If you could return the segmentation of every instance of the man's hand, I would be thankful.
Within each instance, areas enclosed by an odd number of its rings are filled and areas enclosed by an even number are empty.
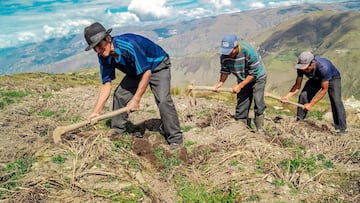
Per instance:
[[[314,105],[310,103],[306,103],[306,105],[305,103],[303,109],[309,111],[310,111],[313,106]]]
[[[218,83],[214,85],[215,92],[216,90],[217,92],[217,89],[221,88],[223,86],[224,82],[218,82]]]
[[[140,105],[140,99],[136,99],[134,96],[133,100],[132,98],[127,105],[127,113],[130,113],[135,111],[139,109]]]
[[[88,118],[90,124],[93,125],[98,123],[98,120],[97,119],[93,119],[101,114],[97,113],[92,113]]]
[[[238,93],[240,92],[242,88],[241,87],[239,84],[232,87],[232,92],[237,94]]]
[[[284,103],[288,102],[289,98],[285,96],[283,97],[282,97],[280,101]]]

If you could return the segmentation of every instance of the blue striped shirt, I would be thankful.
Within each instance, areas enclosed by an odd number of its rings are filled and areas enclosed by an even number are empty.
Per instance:
[[[114,36],[112,42],[114,46],[116,54],[120,57],[116,58],[111,55],[108,57],[103,57],[100,55],[98,55],[100,66],[100,71],[102,82],[103,84],[111,81],[115,79],[115,68],[116,68],[128,75],[133,76],[140,75],[147,70],[154,70],[168,55],[161,47],[149,39],[139,35],[129,33],[116,36]]]
[[[239,82],[243,81],[247,75],[254,75],[256,80],[266,77],[266,73],[265,66],[260,56],[256,50],[250,45],[244,42],[239,43],[240,48],[239,52],[234,59],[226,55],[221,55],[220,59],[221,67],[220,73],[230,74],[234,74]]]

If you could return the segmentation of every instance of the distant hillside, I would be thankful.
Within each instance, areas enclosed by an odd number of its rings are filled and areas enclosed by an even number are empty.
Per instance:
[[[261,42],[260,46],[261,52],[265,59],[270,77],[268,89],[280,92],[287,91],[295,80],[296,72],[293,68],[297,60],[297,55],[305,50],[313,51],[314,54],[329,58],[339,68],[342,73],[343,96],[348,97],[352,95],[360,97],[360,84],[356,76],[360,74],[360,69],[356,68],[360,63],[360,44],[359,40],[360,34],[360,12],[346,12],[342,13],[328,12],[315,12],[284,23],[257,37],[258,41]]]
[[[357,77],[357,73],[360,69],[354,68],[360,64],[360,44],[358,39],[360,36],[360,12],[334,12],[322,11],[311,13],[286,21],[278,26],[263,32],[253,38],[255,41],[250,41],[254,46],[258,48],[264,59],[267,69],[269,75],[267,89],[270,91],[282,94],[288,91],[295,80],[296,72],[293,68],[297,60],[297,55],[304,50],[311,50],[317,55],[327,57],[332,60],[342,73],[343,97],[347,98],[353,95],[360,98],[360,85]],[[182,85],[194,81],[198,84],[207,85],[213,85],[218,80],[219,74],[219,59],[218,50],[216,48],[207,54],[199,54],[181,58],[177,58],[173,61],[174,67],[174,74],[173,81],[174,85]],[[226,85],[232,85],[233,83],[227,81]],[[179,75],[185,75],[185,77],[175,77]]]

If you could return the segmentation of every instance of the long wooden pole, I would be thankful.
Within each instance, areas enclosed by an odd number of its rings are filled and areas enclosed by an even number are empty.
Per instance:
[[[265,93],[265,97],[269,97],[275,99],[279,101],[282,101],[280,97],[274,95],[269,93]],[[288,100],[283,103],[286,103],[297,106],[297,107],[304,108],[304,105],[294,102]]]
[[[232,93],[232,89],[230,88],[221,88],[215,89],[214,87],[210,86],[199,86],[189,85],[188,88],[189,91],[193,90],[200,91],[207,91],[222,92],[228,92]]]
[[[56,127],[54,131],[53,132],[53,139],[56,144],[61,142],[61,136],[65,133],[70,131],[87,125],[90,124],[90,121],[82,121],[80,122],[66,126],[62,126]],[[128,112],[126,107],[123,108],[119,109],[111,112],[100,115],[92,119],[92,120],[96,120],[98,121],[113,117],[122,113]]]
[[[195,101],[195,95],[194,90],[197,91],[206,91],[223,92],[228,92],[232,93],[232,89],[230,88],[220,88],[215,90],[215,88],[211,86],[199,86],[189,85],[188,88],[189,92],[193,98],[191,99],[194,101]],[[288,100],[288,101],[283,102],[280,97],[276,96],[272,94],[268,93],[265,92],[265,97],[269,97],[275,99],[284,103],[286,103],[297,106],[298,107],[303,108],[304,106],[304,105],[294,102]],[[196,102],[192,102],[194,103]]]

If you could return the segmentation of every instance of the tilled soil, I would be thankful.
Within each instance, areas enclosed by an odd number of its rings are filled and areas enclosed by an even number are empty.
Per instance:
[[[35,92],[6,105],[0,113],[1,140],[0,145],[0,200],[12,202],[195,202],[224,202],[228,201],[239,202],[360,202],[360,149],[358,124],[349,122],[349,131],[347,135],[340,136],[334,132],[330,121],[321,121],[310,118],[301,122],[295,122],[293,116],[285,114],[281,111],[265,115],[265,133],[258,133],[231,118],[235,108],[233,102],[210,98],[198,97],[196,106],[191,106],[187,95],[174,95],[174,99],[184,134],[184,146],[174,152],[170,150],[159,130],[161,120],[151,93],[146,93],[141,103],[141,109],[129,115],[135,131],[139,130],[145,134],[143,138],[132,137],[131,133],[119,136],[109,136],[108,120],[100,122],[96,125],[83,127],[62,135],[62,144],[53,144],[52,133],[55,127],[85,120],[90,113],[97,95],[97,88],[86,86],[69,87],[58,90],[43,88],[39,83]],[[1,92],[18,91],[26,91],[26,87],[18,88],[16,81],[2,81]],[[111,101],[107,106],[106,112],[110,110]]]

